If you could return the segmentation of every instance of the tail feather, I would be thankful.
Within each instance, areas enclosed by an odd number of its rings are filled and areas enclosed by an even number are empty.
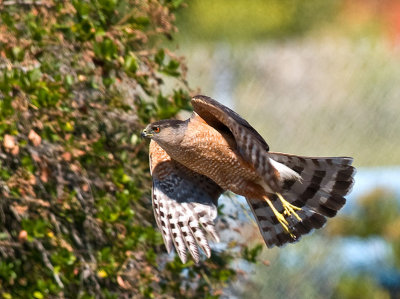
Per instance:
[[[293,169],[295,167],[309,168],[326,169],[331,169],[332,166],[337,166],[340,168],[346,168],[347,166],[351,166],[352,162],[353,162],[353,158],[349,157],[310,157],[298,156],[284,153],[272,152],[268,152],[269,157],[276,161],[285,165]]]
[[[326,221],[325,217],[309,209],[303,209],[297,213],[302,221],[298,221],[296,218],[292,217],[288,219],[291,231],[294,237],[290,236],[283,228],[275,216],[272,210],[269,206],[267,202],[259,199],[246,198],[255,216],[261,234],[266,244],[270,248],[276,246],[281,246],[287,243],[292,243],[298,241],[302,235],[309,233],[313,229],[317,229],[322,227]],[[274,203],[276,209],[281,213],[283,212],[283,208],[277,197]],[[273,199],[275,195],[271,195],[270,198]]]
[[[353,159],[348,157],[303,157],[279,153],[273,153],[269,152],[269,157],[278,163],[280,163],[293,170],[302,178],[300,179],[287,179],[282,182],[282,195],[288,202],[301,208],[297,213],[301,220],[297,220],[294,216],[288,217],[291,232],[294,236],[294,238],[285,232],[282,226],[276,218],[268,203],[260,199],[247,199],[248,202],[252,209],[258,224],[261,233],[268,247],[279,246],[297,241],[303,235],[307,234],[313,229],[321,228],[326,222],[326,217],[334,217],[346,202],[345,195],[349,193],[354,182],[353,177],[355,173],[355,168],[351,166]],[[283,214],[283,208],[278,197],[274,194],[269,194],[268,196],[278,211]]]

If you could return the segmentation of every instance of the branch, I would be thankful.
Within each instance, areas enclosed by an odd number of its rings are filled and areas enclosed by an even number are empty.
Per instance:
[[[7,69],[9,70],[14,69],[18,69],[24,72],[25,73],[36,68],[38,68],[40,67],[40,63],[36,62],[30,65],[28,65],[24,66],[17,63],[18,64],[12,64],[12,63],[7,61],[6,63],[0,64],[0,70]]]
[[[4,3],[0,3],[0,5],[2,4],[3,6],[22,5],[28,5],[26,6],[33,5],[43,5],[49,7],[53,6],[50,1],[31,0],[10,0],[6,1],[2,2]]]
[[[23,246],[20,243],[8,241],[0,241],[0,247],[16,247],[20,248]]]
[[[46,250],[42,244],[42,243],[36,240],[35,239],[34,244],[39,251],[40,252],[42,253],[42,259],[47,268],[52,271],[54,278],[56,282],[60,288],[64,288],[64,286],[58,274],[55,273],[53,265],[51,263]]]

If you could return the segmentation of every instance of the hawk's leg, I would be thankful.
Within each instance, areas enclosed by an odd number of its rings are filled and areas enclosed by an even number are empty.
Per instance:
[[[302,221],[302,220],[298,215],[296,212],[296,210],[298,211],[302,209],[298,207],[289,203],[290,202],[286,201],[280,193],[276,193],[276,194],[280,200],[285,211],[284,210],[284,214],[288,216],[293,215],[297,218],[298,221]]]
[[[289,224],[285,218],[284,214],[281,213],[277,210],[276,209],[270,199],[266,196],[263,197],[263,198],[268,204],[275,215],[277,219],[287,233],[291,235],[294,239],[296,237],[291,233],[289,228]]]

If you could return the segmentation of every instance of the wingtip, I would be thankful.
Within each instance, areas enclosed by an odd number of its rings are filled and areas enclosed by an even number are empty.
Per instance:
[[[193,96],[191,100],[192,104],[197,102],[200,101],[204,103],[210,104],[213,105],[220,105],[219,102],[208,96],[202,95],[201,94]]]
[[[220,243],[220,239],[218,235],[216,234],[212,236],[214,237],[213,238],[216,243]]]
[[[192,254],[192,256],[194,260],[196,265],[200,264],[199,263],[199,259],[200,260],[199,256],[193,256]]]
[[[217,244],[218,243],[220,242],[220,239],[218,235],[215,230],[211,230],[213,231],[208,231],[209,234]]]
[[[207,258],[210,258],[211,256],[211,250],[208,244],[208,242],[206,245],[202,245],[201,247],[205,254],[206,254]]]
[[[187,260],[187,256],[186,256],[185,252],[176,251],[178,252],[178,255],[180,259],[183,264],[186,264]]]
[[[165,242],[165,246],[168,253],[169,255],[172,251],[172,244],[171,243],[167,244]]]
[[[210,99],[210,97],[200,94],[194,96],[193,95],[192,100],[201,99]]]

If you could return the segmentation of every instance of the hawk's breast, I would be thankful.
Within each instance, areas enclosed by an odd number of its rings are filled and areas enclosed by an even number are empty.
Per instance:
[[[235,142],[212,127],[208,125],[205,121],[198,116],[190,118],[185,136],[182,141],[180,146],[172,156],[176,160],[187,167],[210,178],[224,189],[232,191],[243,196],[249,182],[257,182],[261,179],[256,173],[252,165],[244,160],[237,150],[234,147]]]

